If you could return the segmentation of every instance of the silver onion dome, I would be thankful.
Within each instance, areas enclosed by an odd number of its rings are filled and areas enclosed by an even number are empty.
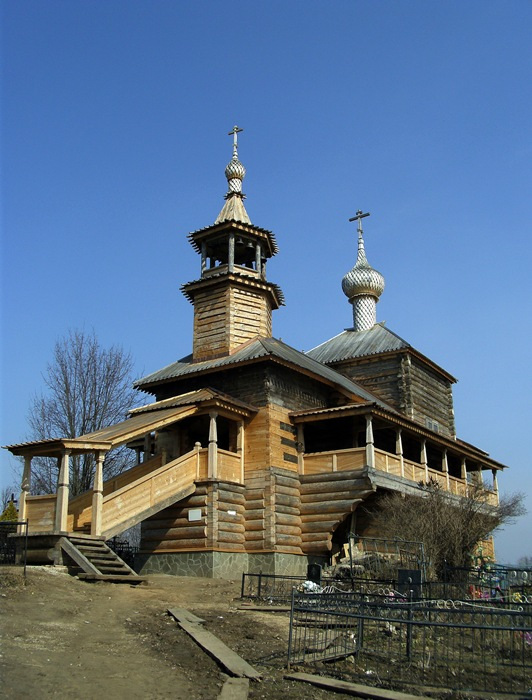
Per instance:
[[[358,249],[358,254],[355,266],[342,278],[342,287],[343,291],[349,299],[359,295],[370,295],[379,298],[384,289],[385,284],[383,275],[372,267],[367,260],[362,235],[359,234]]]
[[[225,175],[228,181],[229,188],[228,195],[235,193],[242,193],[242,182],[245,176],[246,172],[245,168],[238,158],[238,151],[237,134],[243,130],[236,125],[229,134],[229,135],[233,134],[234,139],[233,146],[233,155],[225,170]]]
[[[353,330],[359,331],[372,329],[376,322],[376,305],[384,289],[384,277],[370,265],[366,258],[361,221],[367,215],[358,210],[357,215],[349,221],[358,220],[358,252],[356,264],[342,279],[342,288],[353,308]]]

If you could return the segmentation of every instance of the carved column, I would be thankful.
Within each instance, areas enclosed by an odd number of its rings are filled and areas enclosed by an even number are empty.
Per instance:
[[[18,519],[22,521],[26,519],[27,510],[26,499],[29,493],[31,486],[31,466],[32,456],[24,456],[24,467],[21,486],[21,491],[19,500]]]
[[[234,272],[234,265],[235,243],[235,238],[234,233],[230,233],[228,240],[228,272]]]
[[[244,455],[245,445],[245,441],[244,420],[240,421],[238,426],[237,443],[237,453],[240,459],[240,480],[242,484],[244,484],[245,478],[245,464]]]
[[[425,475],[425,482],[428,483],[429,481],[428,460],[427,456],[427,452],[426,439],[423,439],[421,445],[421,464],[424,469]]]
[[[69,495],[69,462],[70,450],[65,450],[60,460],[60,465],[58,481],[56,506],[55,515],[55,532],[66,532],[67,528],[68,505]]]
[[[497,470],[492,468],[492,472],[493,484],[492,483],[493,491],[496,496],[497,506],[499,503],[499,493],[497,475]]]
[[[395,453],[399,456],[401,476],[404,478],[405,474],[404,467],[403,448],[402,443],[402,429],[398,428],[396,431],[396,444]]]
[[[297,449],[298,467],[298,471],[300,474],[304,474],[304,454],[305,450],[304,435],[304,428],[302,424],[298,424],[297,429]]]
[[[371,414],[366,414],[366,461],[367,465],[371,468],[375,468],[375,458],[374,439],[372,422],[372,418]]]
[[[204,241],[201,245],[201,276],[203,276],[207,266],[207,262],[206,245]]]
[[[209,431],[208,458],[208,479],[217,479],[217,430],[217,412],[213,411],[209,413],[210,420]]]
[[[450,483],[448,467],[447,451],[448,450],[444,449],[442,455],[442,470],[445,475],[446,481],[446,488],[449,492],[450,488]]]
[[[261,248],[260,243],[256,243],[255,252],[255,269],[260,276],[262,272],[261,267]]]
[[[102,521],[103,499],[103,469],[104,453],[100,451],[96,453],[96,462],[93,489],[92,510],[91,531],[91,535],[98,536],[102,534]]]

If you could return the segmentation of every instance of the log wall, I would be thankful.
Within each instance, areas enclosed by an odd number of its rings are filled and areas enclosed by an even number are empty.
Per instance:
[[[194,325],[193,354],[196,361],[227,354],[240,345],[257,336],[271,337],[271,306],[267,294],[259,290],[255,291],[225,284],[197,292],[194,299]]]
[[[359,503],[374,491],[368,476],[364,476],[364,470],[347,471],[322,474],[301,475],[301,549],[306,554],[325,554],[332,549],[332,536],[334,531],[346,517],[355,510]]]

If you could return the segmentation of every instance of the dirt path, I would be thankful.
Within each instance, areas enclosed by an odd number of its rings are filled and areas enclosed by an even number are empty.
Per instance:
[[[75,697],[99,700],[144,699],[211,700],[219,695],[225,676],[219,668],[176,624],[166,613],[168,607],[186,607],[204,619],[206,627],[264,674],[261,682],[251,684],[249,699],[312,698],[348,697],[323,691],[283,679],[288,633],[287,615],[236,610],[239,582],[164,576],[150,576],[148,585],[136,586],[82,582],[57,569],[34,567],[29,569],[25,587],[19,569],[0,569],[0,627],[2,635],[0,651],[0,695],[10,699]]]

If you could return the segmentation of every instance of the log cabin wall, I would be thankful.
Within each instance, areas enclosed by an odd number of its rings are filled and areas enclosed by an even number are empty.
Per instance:
[[[365,468],[356,470],[306,475],[300,475],[301,485],[301,550],[308,555],[319,555],[329,553],[332,548],[332,535],[340,524],[353,513],[359,504],[373,492],[374,488]]]
[[[141,543],[140,548],[142,553],[165,553],[181,551],[186,549],[201,550],[207,548],[209,485],[200,483],[192,495],[161,511],[142,522],[141,531]],[[189,521],[189,511],[191,510],[201,510],[201,521]]]
[[[455,437],[455,428],[452,389],[452,385],[450,381],[440,375],[430,367],[414,357],[409,363],[406,357],[403,363],[403,371],[405,390],[405,400],[411,413],[410,417],[414,420],[435,431],[451,437]]]
[[[267,337],[271,337],[272,325],[271,317],[272,313],[270,301],[265,293],[227,284],[225,282],[214,288],[210,287],[195,294],[194,301],[194,320],[193,353],[194,360],[198,361],[228,354],[238,346],[259,335]]]
[[[248,552],[265,550],[266,534],[266,488],[269,474],[269,470],[262,471],[256,471],[246,478],[245,499],[245,511],[244,515],[245,523],[245,547]]]
[[[404,391],[402,385],[402,376],[401,357],[398,353],[391,355],[350,359],[348,362],[333,365],[334,369],[360,384],[397,410],[406,413],[407,407],[404,400]]]
[[[300,555],[302,551],[300,505],[301,507],[300,490],[301,485],[298,474],[284,469],[272,469],[271,474],[271,486],[273,507],[274,549],[280,552]]]
[[[208,533],[208,546],[218,550],[231,551],[245,551],[245,486],[226,482],[215,482],[210,484],[207,521]]]

